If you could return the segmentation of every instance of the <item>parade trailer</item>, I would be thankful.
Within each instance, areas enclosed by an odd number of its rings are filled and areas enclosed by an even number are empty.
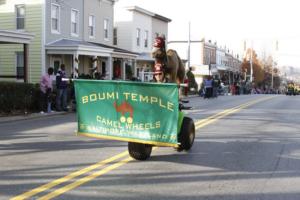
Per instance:
[[[150,83],[122,81],[96,80],[74,80],[74,84],[76,97],[76,107],[78,118],[78,134],[84,136],[124,141],[128,142],[128,149],[130,156],[138,160],[145,160],[150,157],[153,146],[175,147],[178,151],[184,150],[188,150],[192,147],[195,136],[195,126],[192,119],[185,116],[181,109],[179,98],[178,85],[171,83]]]

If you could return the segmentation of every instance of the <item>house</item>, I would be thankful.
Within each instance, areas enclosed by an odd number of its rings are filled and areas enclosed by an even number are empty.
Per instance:
[[[23,82],[28,82],[27,76],[28,68],[28,53],[29,45],[31,41],[34,37],[32,34],[21,32],[14,31],[0,30],[0,44],[5,44],[9,46],[13,43],[15,47],[17,43],[19,49],[21,44],[22,46],[23,44],[23,49],[24,54],[22,54],[22,57],[18,57],[18,53],[16,53],[16,60],[15,60],[17,64],[15,70],[13,74],[9,73],[10,69],[5,67],[4,63],[9,62],[10,62],[10,60],[0,54],[0,63],[1,61],[3,66],[2,68],[0,64],[0,80],[3,79],[22,79],[25,81]],[[22,62],[22,68],[18,67]]]
[[[240,74],[241,62],[237,55],[236,57],[232,55],[234,53],[230,53],[228,49],[224,48],[218,47],[216,42],[206,41],[204,38],[200,40],[190,40],[190,57],[188,58],[187,52],[189,47],[188,46],[189,42],[185,40],[173,41],[169,41],[169,47],[177,50],[177,51],[182,59],[186,59],[190,59],[190,67],[195,76],[196,81],[199,87],[203,80],[204,76],[212,75],[217,77],[221,79],[227,84],[231,84],[235,81],[240,80]]]
[[[174,49],[178,52],[181,59],[191,60],[190,61],[190,66],[186,66],[186,69],[190,68],[195,77],[195,79],[198,85],[198,88],[200,88],[202,83],[205,76],[213,75],[215,71],[216,65],[216,49],[217,49],[216,45],[211,42],[212,41],[207,41],[206,42],[204,38],[200,40],[191,40],[190,43],[187,40],[169,41],[169,47]],[[187,54],[188,50],[189,49],[190,49],[190,53],[189,55]]]
[[[0,42],[0,80],[9,81],[22,81],[29,82],[36,81],[40,78],[41,74],[42,53],[41,49],[42,43],[41,39],[42,19],[42,8],[41,0],[29,0],[25,1],[9,0],[0,0],[0,29],[2,29],[2,39]],[[31,40],[20,42],[21,38],[25,39],[29,36]]]
[[[83,0],[10,0],[0,4],[0,27],[10,30],[22,32],[28,32],[34,35],[34,37],[29,48],[29,57],[28,78],[29,82],[38,82],[42,74],[45,73],[48,67],[53,67],[56,72],[62,63],[66,65],[66,72],[69,77],[83,74],[108,79],[118,78],[123,79],[129,78],[135,74],[131,73],[126,76],[125,71],[126,68],[134,68],[135,60],[138,54],[133,52],[118,48],[113,45],[113,32],[114,10],[115,0],[91,0],[87,1]],[[18,73],[16,69],[22,67],[22,63],[15,62],[23,53],[22,47],[10,47],[8,52],[6,46],[0,45],[0,55],[9,59],[0,62],[0,66],[6,66],[4,73],[9,73],[14,74]]]
[[[136,65],[135,72],[144,82],[153,78],[151,74],[154,63],[154,60],[151,56],[152,45],[154,40],[157,36],[165,36],[167,42],[168,28],[168,24],[171,20],[165,17],[144,9],[137,6],[131,6],[127,7],[122,4],[116,3],[115,10],[115,22],[114,29],[115,39],[115,43],[114,43],[117,47],[127,49],[127,50],[139,53],[139,55],[136,60]]]

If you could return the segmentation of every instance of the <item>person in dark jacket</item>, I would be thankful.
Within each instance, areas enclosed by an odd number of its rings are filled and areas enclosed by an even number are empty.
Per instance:
[[[56,102],[56,107],[57,111],[68,111],[67,104],[67,81],[61,80],[64,78],[66,78],[65,65],[63,64],[61,64],[60,68],[57,73],[56,76],[56,85],[57,89]]]

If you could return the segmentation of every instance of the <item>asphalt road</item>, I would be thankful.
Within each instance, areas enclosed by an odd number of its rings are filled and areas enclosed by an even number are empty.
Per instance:
[[[128,143],[108,140],[94,139],[76,136],[76,118],[75,114],[58,115],[27,120],[0,123],[0,199],[20,199],[24,198],[33,199],[102,199],[106,200],[127,199],[145,200],[152,199],[170,199],[174,200],[201,199],[224,199],[228,200],[239,199],[268,199],[273,200],[280,199],[300,199],[300,96],[291,96],[251,95],[247,96],[223,96],[216,99],[204,100],[197,97],[190,98],[190,105],[194,108],[187,113],[196,122],[197,130],[195,142],[191,152],[177,152],[171,148],[161,148],[154,149],[150,159],[146,161],[136,161],[131,159],[126,152]]]

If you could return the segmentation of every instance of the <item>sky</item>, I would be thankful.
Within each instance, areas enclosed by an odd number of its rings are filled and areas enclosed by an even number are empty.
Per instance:
[[[169,41],[174,40],[188,40],[188,24],[191,23],[191,40],[201,40],[204,36],[206,40],[211,40],[221,46],[225,46],[236,54],[243,54],[244,44],[245,40],[248,48],[252,46],[259,56],[263,54],[272,55],[279,65],[284,66],[292,66],[300,68],[300,27],[299,23],[300,15],[299,6],[297,0],[203,0],[118,0],[117,4],[128,6],[135,5],[155,13],[168,17],[173,21],[169,23],[169,32],[168,37]],[[276,41],[278,41],[278,51],[276,51]]]

